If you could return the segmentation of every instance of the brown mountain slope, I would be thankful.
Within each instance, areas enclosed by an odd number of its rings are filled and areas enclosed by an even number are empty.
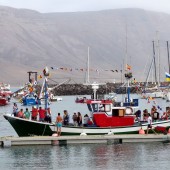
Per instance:
[[[36,71],[40,72],[46,66],[57,68],[57,67],[78,68],[86,68],[87,52],[88,45],[90,48],[90,68],[101,70],[99,75],[95,72],[91,71],[90,76],[98,79],[92,81],[111,81],[115,78],[120,80],[120,71],[123,61],[132,65],[134,76],[139,80],[144,80],[145,76],[143,73],[144,67],[148,59],[148,56],[152,57],[152,42],[156,36],[156,31],[159,31],[161,62],[161,74],[163,79],[165,69],[168,69],[166,49],[166,41],[170,39],[169,29],[170,31],[170,15],[162,13],[153,12],[137,9],[128,9],[110,10],[95,12],[56,13],[44,14],[29,10],[0,7],[0,60],[1,69],[0,76],[3,81],[13,83],[23,83],[27,78],[27,71]],[[52,74],[53,78],[72,77],[76,82],[80,81],[83,82],[85,73],[80,71],[63,71],[54,69]],[[127,57],[128,61],[124,60],[126,53],[126,34],[127,36]],[[117,69],[119,72],[103,71],[107,69],[112,70]]]

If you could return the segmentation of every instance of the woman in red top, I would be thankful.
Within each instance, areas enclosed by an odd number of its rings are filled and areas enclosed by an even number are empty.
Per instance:
[[[23,111],[23,109],[21,109],[18,113],[17,117],[18,116],[20,118],[25,118]]]

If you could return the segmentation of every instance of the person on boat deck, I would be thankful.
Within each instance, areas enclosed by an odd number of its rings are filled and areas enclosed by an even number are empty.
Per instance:
[[[36,122],[38,114],[38,110],[34,105],[32,108],[32,120],[35,120]]]
[[[86,114],[84,115],[83,124],[86,128],[87,127],[90,120],[89,116]]]
[[[64,110],[63,123],[65,125],[69,125],[69,116],[67,110]]]
[[[135,113],[136,117],[136,120],[139,121],[141,120],[141,110],[137,110]]]
[[[148,114],[148,120],[147,118],[148,123],[147,128],[147,135],[149,131],[150,128],[155,134],[157,134],[152,127],[152,118],[150,114]]]
[[[147,121],[148,117],[148,113],[149,114],[147,109],[143,110],[143,121]]]
[[[168,113],[166,112],[165,111],[161,117],[162,120],[168,120]]]
[[[48,107],[46,111],[46,113],[44,121],[49,122],[47,123],[51,123],[51,111],[49,107]]]
[[[57,117],[56,118],[57,133],[59,137],[61,134],[62,120],[63,122],[62,116],[61,118],[60,114],[59,112]]]
[[[14,102],[13,109],[13,115],[16,116],[17,116],[18,110],[17,104],[15,103]]]
[[[153,113],[157,111],[157,110],[156,106],[153,105],[151,109],[151,115],[153,115]]]
[[[25,118],[25,116],[23,112],[23,108],[22,110],[21,108],[17,115],[17,117],[21,118]]]
[[[77,117],[78,117],[76,113],[75,111],[72,117],[74,126],[77,126],[78,122],[77,124]]]
[[[170,116],[170,107],[166,107],[166,111],[169,119]]]
[[[43,107],[39,107],[38,114],[39,112],[39,121],[40,121],[44,122],[45,116],[45,112],[47,112],[43,109],[41,108]]]
[[[82,116],[80,112],[78,112],[77,123],[78,121],[78,126],[82,126]]]
[[[157,110],[156,106],[153,106],[151,109],[151,115],[153,120],[155,121],[159,119],[159,112]]]
[[[27,107],[24,113],[25,118],[28,119],[30,118],[30,113],[28,109]]]

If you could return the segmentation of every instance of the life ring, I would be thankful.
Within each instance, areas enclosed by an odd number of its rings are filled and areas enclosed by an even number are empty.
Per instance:
[[[34,85],[37,85],[37,81],[34,81]]]
[[[133,113],[133,109],[131,107],[127,107],[125,110],[125,114],[129,115]]]

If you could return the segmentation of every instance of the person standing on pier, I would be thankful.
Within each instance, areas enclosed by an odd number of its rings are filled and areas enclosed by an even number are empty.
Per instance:
[[[147,131],[147,135],[149,131],[150,128],[155,134],[157,134],[152,127],[152,118],[150,114],[149,112],[148,117],[149,115],[148,120]]]
[[[57,117],[56,118],[57,133],[59,137],[61,134],[62,120],[63,122],[62,116],[61,118],[60,114],[59,112]]]

